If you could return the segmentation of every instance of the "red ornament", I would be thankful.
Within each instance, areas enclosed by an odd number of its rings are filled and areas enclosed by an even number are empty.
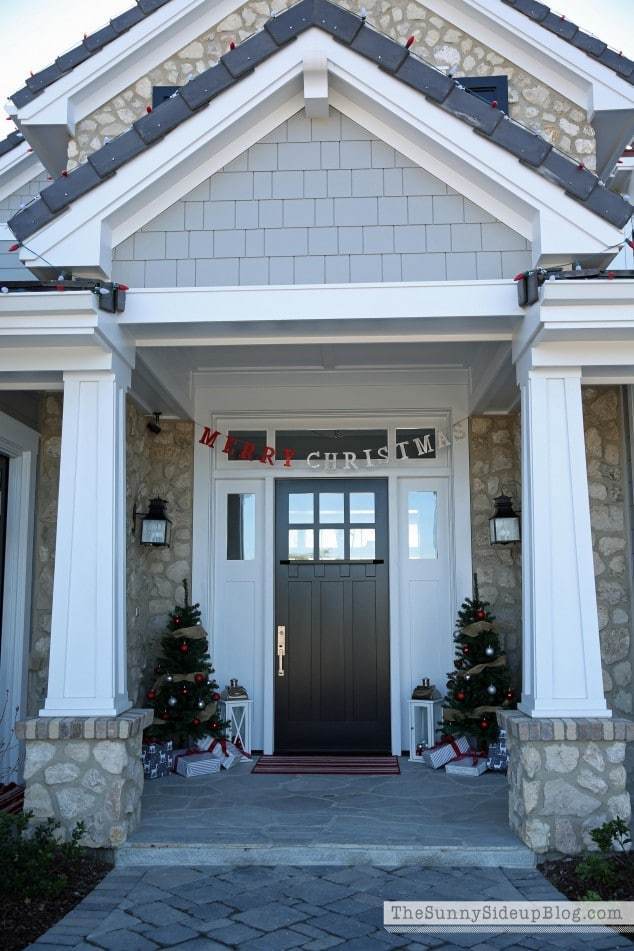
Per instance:
[[[216,692],[214,692],[211,697],[212,701],[218,702],[221,698],[220,694]]]
[[[465,654],[469,654],[470,650],[470,645],[468,644],[466,644],[462,646],[463,653]]]
[[[506,694],[506,699],[510,701],[514,700],[514,691],[511,689],[509,689]]]
[[[484,620],[486,617],[486,612],[482,609],[478,609],[475,613],[476,619],[479,620]]]
[[[489,727],[489,722],[486,718],[482,718],[479,725],[482,730],[487,730]]]
[[[182,641],[179,645],[179,651],[183,653],[187,653],[189,650],[189,646],[187,642],[186,641]]]
[[[182,623],[182,618],[178,615],[174,617],[174,624],[178,626]]]
[[[170,715],[169,712],[165,711],[160,715],[160,716],[162,720],[166,721],[170,719]]]
[[[204,674],[200,673],[196,673],[194,677],[194,680],[197,685],[201,685],[205,682],[206,678]]]
[[[148,700],[152,701],[156,699],[156,692],[153,690],[149,690],[146,695]]]
[[[186,684],[183,684],[181,688],[181,691],[182,695],[186,696],[188,693],[188,689]]]
[[[201,722],[199,718],[195,718],[191,721],[193,726],[197,727],[199,726]]]
[[[213,730],[217,730],[219,726],[218,722],[216,721],[211,721],[210,726],[211,729]]]
[[[462,702],[465,699],[465,695],[464,691],[460,690],[461,691],[457,691],[455,695],[457,700]]]

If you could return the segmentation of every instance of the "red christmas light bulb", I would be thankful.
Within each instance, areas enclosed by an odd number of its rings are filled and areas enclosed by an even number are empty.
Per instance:
[[[200,673],[196,673],[194,677],[194,680],[197,685],[202,685],[205,681],[206,679],[204,674]]]
[[[148,700],[152,701],[156,699],[156,692],[153,690],[148,690],[148,691],[146,695]]]
[[[456,692],[456,699],[461,702],[465,700],[465,695],[464,691],[461,690]]]
[[[189,646],[186,641],[182,641],[179,645],[179,651],[182,653],[187,653],[189,650]]]

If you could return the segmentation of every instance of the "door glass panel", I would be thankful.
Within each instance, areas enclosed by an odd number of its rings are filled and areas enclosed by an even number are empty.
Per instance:
[[[350,522],[354,524],[367,523],[375,523],[375,496],[373,492],[365,493],[352,492],[350,495]]]
[[[311,524],[314,520],[314,497],[312,493],[291,493],[289,496],[289,524]]]
[[[335,523],[340,524],[344,522],[344,493],[319,493],[319,521],[323,524],[330,524]]]
[[[314,531],[311,529],[289,529],[288,536],[288,556],[290,561],[305,561],[312,560],[314,556]]]
[[[255,493],[242,494],[230,493],[227,497],[227,559],[235,561],[253,560],[255,556]]]
[[[319,534],[319,560],[344,560],[344,529],[320,529]]]
[[[375,528],[352,528],[350,531],[350,560],[370,560],[375,558]]]
[[[438,558],[437,543],[437,493],[430,491],[409,491],[408,496],[408,548],[410,560],[433,559]]]

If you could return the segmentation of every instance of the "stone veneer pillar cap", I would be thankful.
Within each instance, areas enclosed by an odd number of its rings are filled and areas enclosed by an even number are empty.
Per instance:
[[[138,735],[153,722],[153,710],[143,709],[130,709],[115,717],[34,717],[15,723],[15,738],[22,740],[45,740],[98,739],[125,740]]]
[[[509,737],[522,741],[547,741],[576,740],[603,741],[634,741],[634,721],[623,718],[600,718],[596,717],[578,718],[533,718],[517,710],[497,710],[497,717],[500,727],[506,730]]]

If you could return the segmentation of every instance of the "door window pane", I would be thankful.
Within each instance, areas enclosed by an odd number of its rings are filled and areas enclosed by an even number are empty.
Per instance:
[[[364,493],[352,492],[350,495],[350,522],[354,524],[367,523],[373,524],[375,521],[375,496],[374,492]]]
[[[289,524],[311,524],[314,520],[314,498],[312,493],[291,493],[289,496]]]
[[[350,531],[350,560],[371,560],[375,558],[375,528],[352,528]]]
[[[320,529],[319,534],[319,560],[344,560],[344,529],[328,529]]]
[[[437,493],[430,491],[409,491],[408,496],[408,547],[410,560],[431,559],[436,559],[438,555],[437,548]]]
[[[232,493],[227,495],[227,560],[253,560],[255,556],[255,494],[240,494]]]
[[[230,429],[228,435],[236,440],[228,453],[228,457],[229,461],[256,461],[262,455],[267,443],[267,431],[248,431],[236,430]],[[218,441],[217,445],[221,450],[225,444],[225,440],[222,435]]]
[[[336,453],[340,464],[344,458],[343,451],[353,452],[363,464],[367,458],[375,460],[380,459],[379,450],[388,446],[387,430],[311,430],[275,431],[276,457],[283,460],[283,448],[295,448],[294,460],[305,460],[310,453],[318,453],[323,460],[325,453]]]
[[[340,524],[344,522],[344,493],[319,493],[319,519],[320,523],[330,524],[335,523]]]
[[[288,536],[288,556],[290,561],[305,561],[312,560],[314,556],[314,531],[311,529],[289,529]]]

